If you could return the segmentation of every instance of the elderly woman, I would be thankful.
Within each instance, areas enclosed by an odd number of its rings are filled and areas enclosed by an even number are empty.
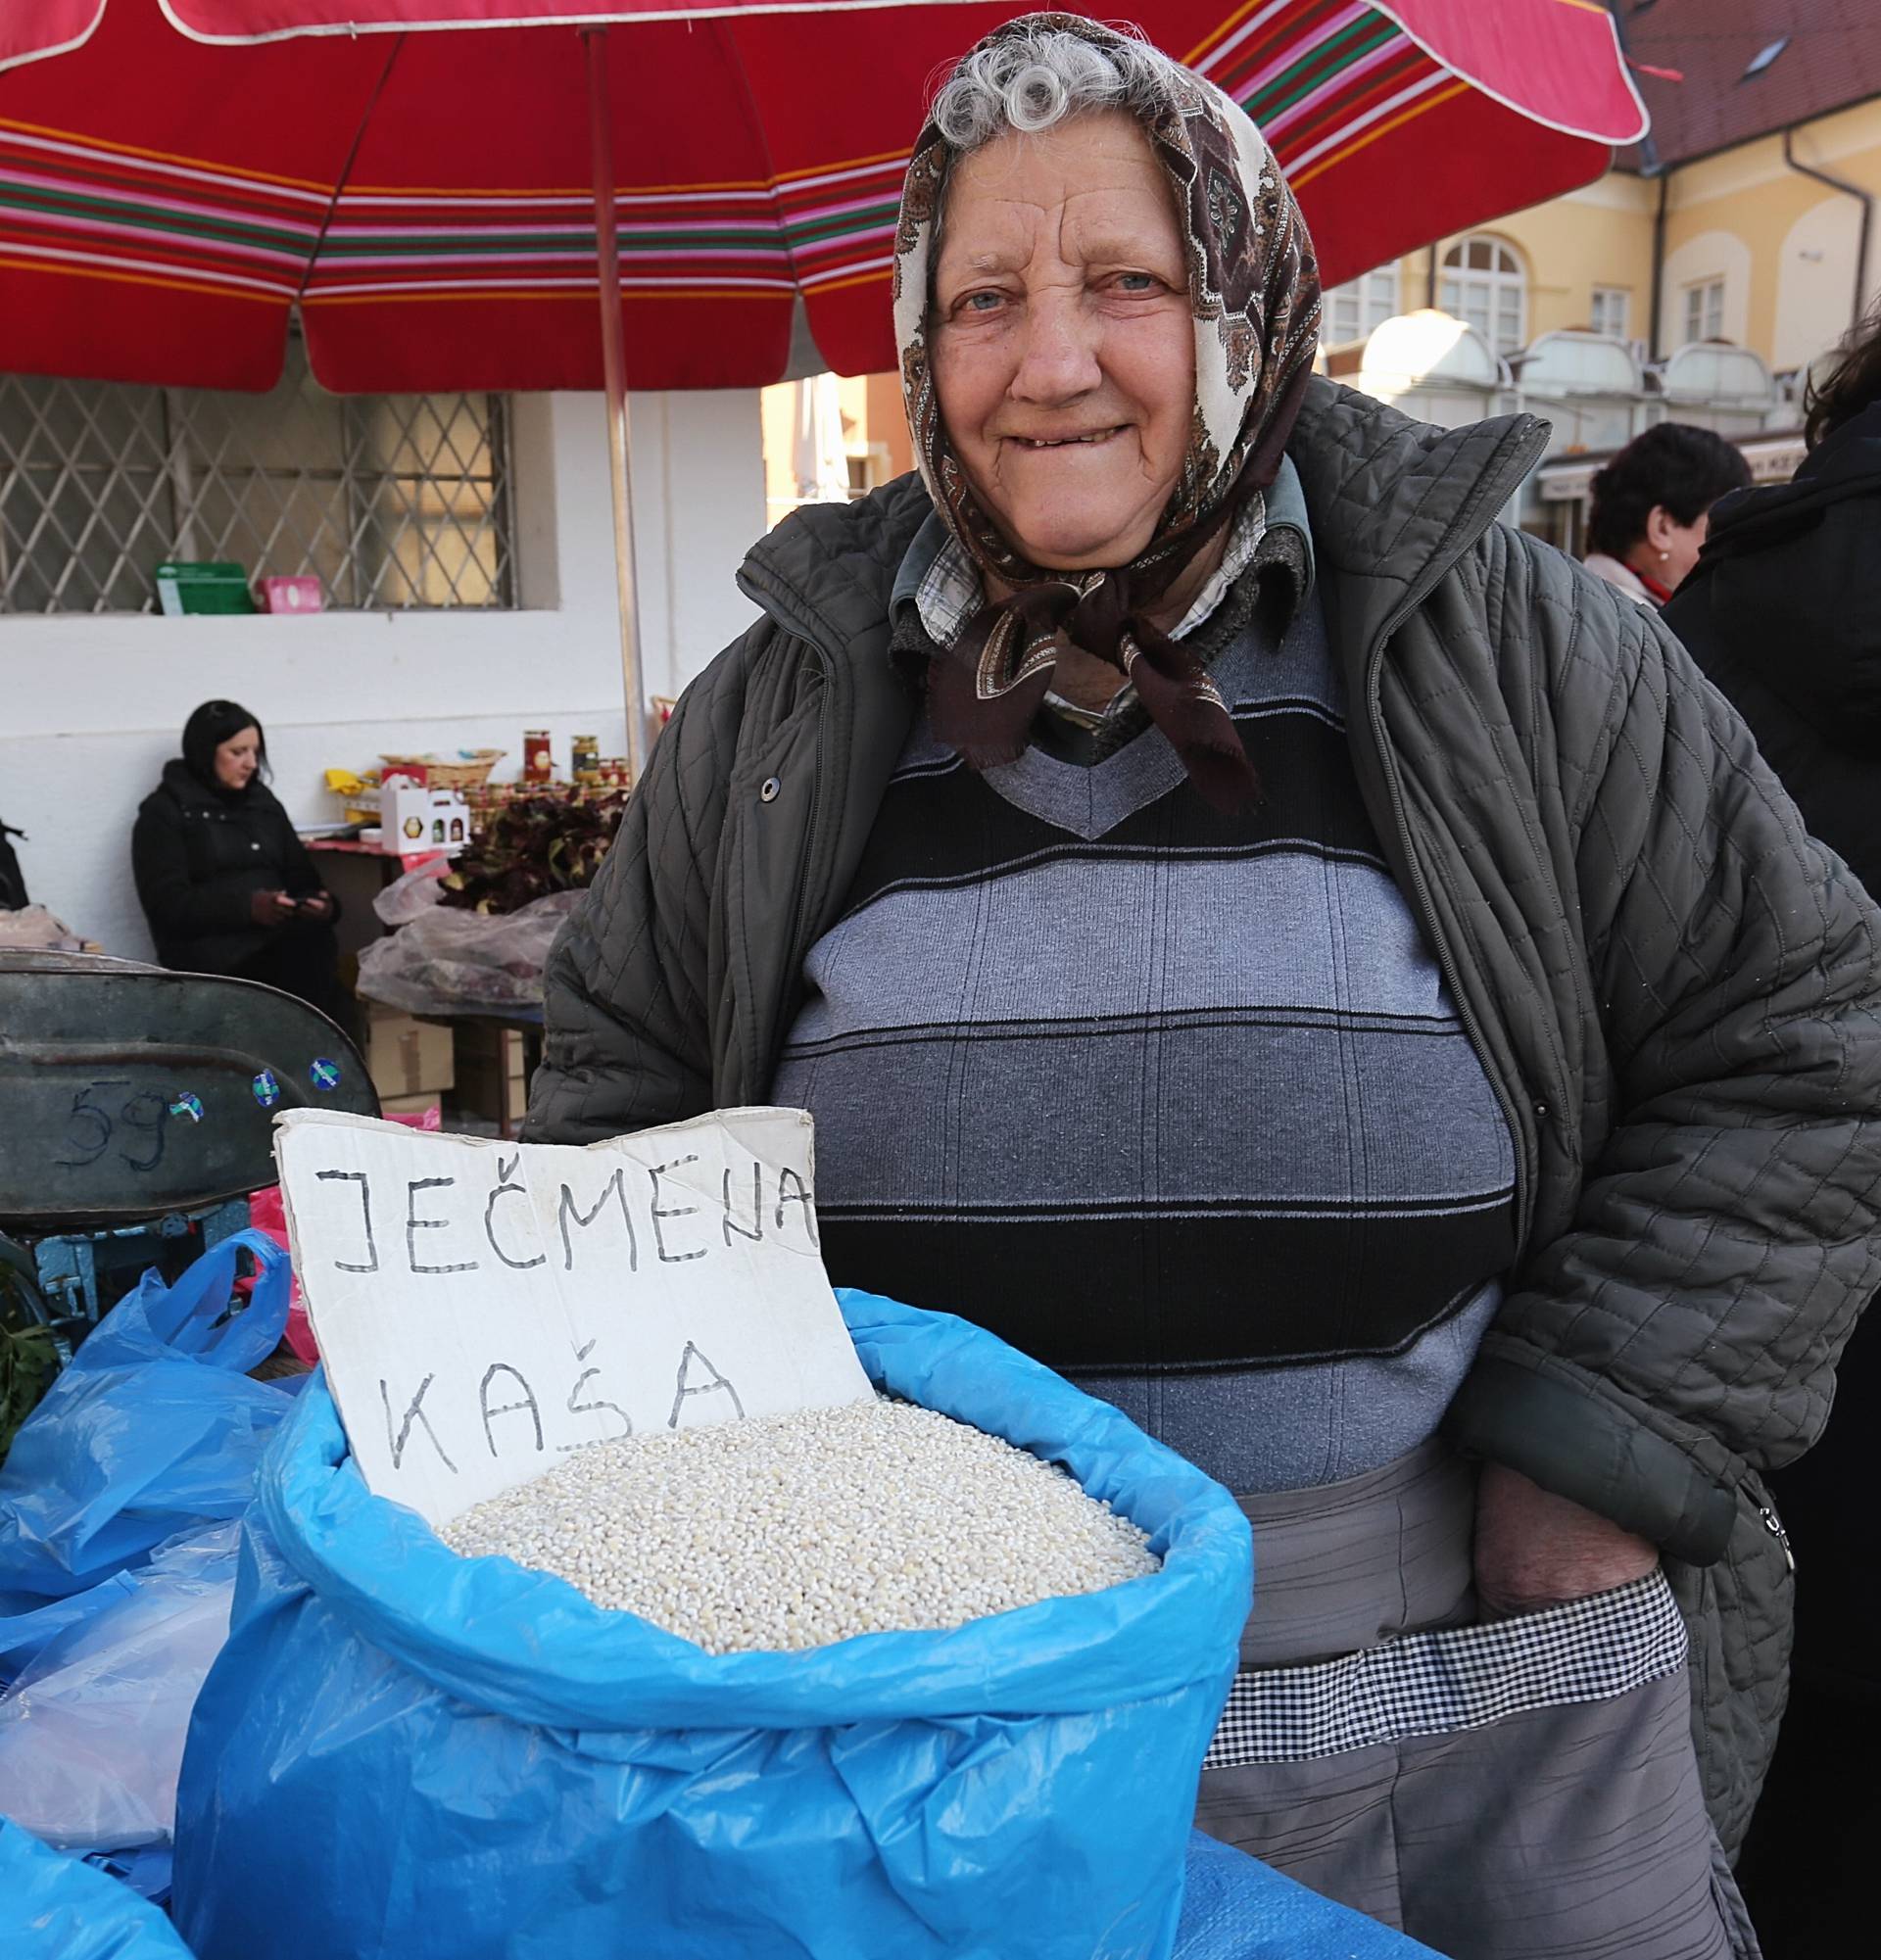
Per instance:
[[[1836,860],[1810,843],[1738,724],[1652,616],[1495,519],[1544,443],[1526,417],[1443,433],[1312,376],[1319,280],[1300,214],[1258,131],[1211,85],[1132,39],[1073,16],[1033,16],[1000,28],[957,67],[911,160],[897,238],[894,308],[919,472],[851,506],[806,508],[752,550],[740,581],[764,616],[691,688],[660,741],[594,894],[555,950],[530,1134],[576,1143],[727,1105],[778,1100],[815,1112],[826,1258],[835,1278],[972,1316],[1108,1399],[1238,1491],[1255,1525],[1259,1579],[1239,1675],[1202,1780],[1200,1821],[1316,1887],[1459,1956],[1728,1953],[1736,1905],[1700,1793],[1728,1840],[1741,1832],[1781,1698],[1789,1561],[1758,1473],[1803,1450],[1823,1420],[1835,1354],[1876,1274],[1874,1196],[1881,1168],[1878,923]]]

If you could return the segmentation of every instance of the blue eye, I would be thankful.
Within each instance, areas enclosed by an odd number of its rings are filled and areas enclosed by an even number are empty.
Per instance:
[[[989,291],[982,291],[970,295],[963,304],[967,310],[985,312],[992,310],[1002,303],[1003,295]]]
[[[1118,284],[1126,290],[1135,292],[1152,290],[1158,282],[1153,275],[1139,272],[1127,272],[1119,276]]]

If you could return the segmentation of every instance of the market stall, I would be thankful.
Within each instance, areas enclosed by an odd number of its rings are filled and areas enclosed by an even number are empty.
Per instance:
[[[632,780],[627,759],[602,756],[595,737],[576,735],[560,771],[547,733],[529,730],[522,737],[522,767],[511,780],[493,780],[506,753],[386,755],[373,770],[326,772],[341,820],[306,834],[330,887],[342,898],[342,968],[361,1001],[368,1065],[388,1111],[414,1114],[449,1099],[453,1120],[511,1136],[520,1123],[541,1041],[541,969],[559,925],[605,856]]]
[[[34,1667],[82,1620],[88,1674],[125,1678],[115,1614],[226,1587],[228,1633],[140,1681],[140,1711],[186,1705],[134,1845],[97,1843],[90,1812],[55,1827],[73,1851],[175,1850],[175,1923],[199,1960],[618,1954],[1150,1960],[1409,1954],[1422,1950],[1189,1831],[1198,1777],[1236,1665],[1253,1574],[1248,1523],[1230,1494],[1120,1414],[966,1321],[830,1287],[820,1260],[809,1119],[795,1111],[737,1111],[582,1150],[395,1130],[317,1108],[279,1129],[284,1219],[322,1372],[289,1387],[250,1378],[287,1327],[287,1267],[272,1240],[248,1242],[263,1270],[238,1308],[236,1257],[143,1288],[88,1340],[24,1427],[0,1493],[1,1636]],[[644,731],[634,646],[624,388],[782,372],[797,300],[836,365],[885,365],[886,233],[919,80],[1005,8],[830,9],[828,36],[794,19],[637,24],[657,90],[608,93],[629,62],[619,12],[506,8],[179,6],[174,45],[153,11],[85,0],[0,57],[50,57],[35,129],[128,177],[156,158],[165,194],[131,183],[151,254],[129,275],[87,219],[5,243],[0,363],[265,383],[297,304],[316,370],[338,387],[594,385],[607,392],[632,761]],[[1639,122],[1600,10],[1532,6],[1532,36],[1471,33],[1461,9],[1170,9],[1157,29],[1240,98],[1273,101],[1277,148],[1351,263],[1592,175]],[[373,907],[396,930],[359,949],[365,997],[482,1019],[541,972],[511,941],[575,904],[605,844],[605,782],[496,800],[479,835],[422,757],[378,772],[374,874],[420,845]],[[538,251],[522,279],[484,241],[491,196],[522,206]],[[839,65],[888,135],[831,123],[804,78]],[[260,255],[202,208],[234,177],[276,234]],[[61,301],[82,274],[135,289],[145,316]],[[705,93],[750,104],[727,150],[688,110]],[[381,274],[374,242],[387,222],[445,241]],[[465,96],[506,105],[453,151]],[[1471,160],[1513,132],[1512,167],[1491,183]],[[725,198],[736,221],[692,224],[695,201]],[[651,1522],[625,1506],[679,1490]]]
[[[0,1781],[37,1840],[167,1903],[195,1960],[336,1960],[390,1943],[415,1960],[496,1960],[547,1942],[569,1960],[617,1955],[625,1926],[660,1954],[713,1956],[1028,1953],[1049,1960],[1409,1960],[1423,1949],[1189,1830],[1194,1781],[1236,1659],[1251,1577],[1249,1527],[1230,1495],[1111,1410],[967,1323],[830,1287],[818,1257],[809,1118],[789,1110],[729,1112],[592,1150],[504,1145],[387,1124],[336,1105],[351,1071],[316,1058],[275,1141],[293,1270],[325,1368],[312,1380],[266,1367],[289,1324],[290,1259],[274,1237],[244,1229],[169,1279],[155,1270],[86,1339],[17,1436],[0,1485]],[[108,1927],[125,1951],[166,1951],[167,1929],[110,1880],[5,1838],[7,1951],[51,1960]],[[192,1140],[239,1109],[265,1117],[288,1061],[250,1081],[204,1080]],[[653,1515],[590,1532],[593,1511],[652,1501]],[[73,967],[40,982],[81,990],[99,977]],[[125,971],[121,989],[176,980]]]

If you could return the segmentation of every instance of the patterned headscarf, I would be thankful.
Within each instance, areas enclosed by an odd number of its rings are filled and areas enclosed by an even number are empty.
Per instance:
[[[1124,568],[1074,573],[1034,566],[978,501],[949,443],[939,407],[929,347],[933,241],[955,151],[932,121],[921,133],[904,182],[896,245],[893,309],[904,395],[919,468],[937,512],[976,564],[1014,590],[1011,599],[985,605],[954,646],[928,664],[929,714],[936,734],[978,769],[1008,762],[1024,751],[1061,648],[1073,645],[1113,664],[1134,685],[1143,707],[1176,746],[1199,791],[1224,810],[1245,805],[1259,788],[1220,693],[1194,655],[1141,617],[1247,502],[1274,483],[1311,371],[1322,311],[1316,259],[1298,207],[1255,123],[1214,84],[1169,61],[1167,94],[1142,126],[1168,178],[1185,235],[1196,352],[1193,431],[1182,471],[1148,547]],[[1023,30],[1061,29],[1106,51],[1125,43],[1119,32],[1077,15],[1042,14],[1012,21],[986,37],[984,48]]]

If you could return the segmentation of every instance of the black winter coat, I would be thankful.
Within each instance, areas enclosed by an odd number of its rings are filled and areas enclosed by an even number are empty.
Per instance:
[[[1716,506],[1705,554],[1663,614],[1712,680],[1734,702],[1816,837],[1839,854],[1874,893],[1881,894],[1881,404],[1844,425],[1809,455],[1791,484],[1739,492]],[[1881,1654],[1872,1636],[1881,1623],[1881,1326],[1871,1314],[1845,1351],[1831,1421],[1815,1450],[1772,1480],[1799,1557],[1796,1663],[1800,1674],[1881,1702]]]
[[[1832,846],[1873,894],[1881,895],[1881,409],[1879,403],[1843,426],[1807,458],[1791,483],[1734,493],[1714,506],[1706,550],[1662,615],[1707,674],[1741,713],[1815,837]]]
[[[11,839],[16,837],[24,838],[25,834],[14,829],[0,821],[0,909],[23,909],[29,903],[24,877]]]
[[[299,899],[323,890],[318,873],[276,797],[257,779],[239,795],[230,796],[204,786],[179,757],[166,764],[161,784],[141,804],[132,835],[132,867],[137,891],[163,965],[175,970],[227,974],[270,941],[271,930],[254,923],[249,902],[256,891],[282,890]]]

